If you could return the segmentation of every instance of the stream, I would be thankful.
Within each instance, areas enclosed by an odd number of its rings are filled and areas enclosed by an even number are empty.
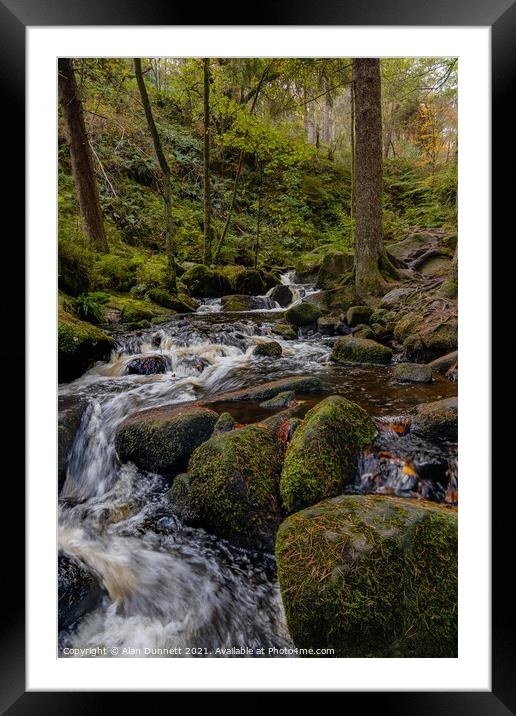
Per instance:
[[[139,410],[192,401],[294,375],[318,375],[323,383],[323,394],[302,396],[301,416],[325,395],[340,394],[359,404],[373,416],[380,431],[376,448],[361,455],[355,483],[347,491],[368,491],[445,501],[456,478],[457,448],[452,444],[433,444],[399,430],[399,423],[421,403],[456,395],[457,385],[442,378],[428,384],[404,384],[396,381],[389,366],[338,366],[328,361],[335,338],[305,331],[295,340],[285,340],[271,331],[274,322],[282,309],[267,296],[266,309],[225,314],[218,299],[205,299],[197,312],[139,332],[114,334],[117,345],[108,363],[97,364],[77,380],[59,386],[58,404],[60,411],[80,403],[86,405],[70,457],[66,478],[59,499],[58,548],[75,556],[100,575],[107,593],[100,607],[80,620],[77,626],[59,633],[59,654],[77,656],[76,649],[104,646],[114,656],[229,656],[221,650],[237,647],[265,648],[264,656],[290,656],[293,647],[286,627],[273,556],[240,549],[201,530],[185,526],[172,513],[165,494],[169,484],[165,478],[117,461],[114,445],[115,430],[127,416]],[[251,423],[273,414],[252,401],[214,404],[219,413],[228,408],[238,423]],[[126,374],[128,361],[139,355],[166,357],[167,372],[147,376]],[[273,360],[252,355],[258,342],[276,340],[283,347],[282,357]],[[315,292],[314,286],[295,284],[293,272],[284,275],[281,281],[292,289],[294,303]]]

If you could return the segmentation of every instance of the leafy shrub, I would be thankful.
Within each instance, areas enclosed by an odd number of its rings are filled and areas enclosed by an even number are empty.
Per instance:
[[[84,320],[94,324],[98,324],[103,322],[104,318],[101,302],[96,298],[95,294],[80,294],[75,301],[75,314],[82,320]]]

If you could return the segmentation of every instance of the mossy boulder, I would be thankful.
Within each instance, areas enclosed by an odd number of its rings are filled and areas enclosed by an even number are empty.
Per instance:
[[[322,310],[334,312],[346,312],[348,308],[356,303],[357,299],[353,286],[345,285],[332,289],[319,291],[307,296],[304,301],[315,305]]]
[[[220,414],[213,431],[213,435],[229,432],[236,428],[236,422],[229,412],[224,412]]]
[[[230,287],[228,279],[220,272],[202,264],[196,264],[186,270],[182,277],[182,281],[187,288],[191,296],[196,297],[217,298],[229,293]]]
[[[188,466],[189,482],[187,502],[184,508],[190,515],[193,523],[201,526],[220,537],[228,539],[242,547],[267,551],[273,550],[276,531],[281,520],[278,487],[278,483],[281,466],[281,455],[274,430],[262,424],[257,424],[212,437],[193,453]]]
[[[272,327],[272,332],[278,335],[287,340],[295,340],[298,336],[297,329],[289,324],[281,322],[276,322]]]
[[[222,310],[230,312],[237,312],[255,310],[265,310],[273,307],[273,302],[268,297],[254,296],[242,294],[231,295],[223,296],[221,300]]]
[[[372,327],[365,324],[358,324],[353,330],[353,336],[357,338],[372,339],[374,340],[376,338],[376,334]]]
[[[184,313],[194,312],[198,306],[197,302],[190,298],[185,296],[172,295],[166,290],[158,288],[152,288],[147,294],[150,300],[163,307],[171,309],[173,312]]]
[[[114,340],[96,326],[80,320],[64,310],[60,310],[58,324],[58,372],[60,381],[67,381],[72,380],[80,376],[97,361],[108,360],[114,345]]]
[[[97,575],[76,557],[63,552],[59,552],[58,559],[58,630],[69,628],[84,615],[100,606],[104,590]]]
[[[393,375],[396,380],[400,382],[409,382],[428,383],[432,382],[432,369],[429,365],[413,363],[401,363],[394,366],[393,371]]]
[[[344,336],[337,339],[334,345],[331,355],[331,360],[342,364],[348,362],[362,363],[385,364],[389,363],[392,357],[392,350],[373,340],[351,336]]]
[[[86,401],[83,400],[75,401],[63,407],[59,404],[58,419],[58,491],[60,491],[65,481],[69,458],[86,406]]]
[[[275,396],[274,397],[260,403],[260,407],[268,409],[272,409],[283,408],[288,407],[291,402],[295,399],[295,393],[292,391],[284,391]]]
[[[406,287],[400,287],[402,288],[393,289],[383,296],[379,307],[389,309],[403,302],[409,298],[414,293],[415,289],[410,288]]]
[[[406,336],[403,341],[403,345],[405,357],[409,360],[418,360],[427,362],[456,350],[458,346],[458,325],[456,316],[452,316],[446,321],[442,323],[425,325],[415,319],[410,330],[405,330]],[[399,322],[396,327],[400,336]]]
[[[360,450],[372,442],[376,433],[374,424],[367,414],[360,406],[340,396],[330,396],[322,401],[308,412],[301,427],[297,429],[286,451],[280,482],[280,492],[284,509],[288,512],[293,512],[324,499],[341,493],[346,484],[351,482],[355,474]]]
[[[289,323],[297,327],[307,327],[316,324],[317,320],[322,314],[318,307],[310,303],[304,301],[293,306],[286,311],[285,317]]]
[[[282,353],[282,349],[280,344],[275,341],[270,341],[258,344],[255,348],[253,352],[254,355],[266,357],[273,358],[281,357]]]
[[[350,327],[355,327],[361,324],[369,324],[373,311],[372,307],[360,305],[362,306],[352,306],[347,310],[346,317],[347,322]]]
[[[458,351],[453,351],[432,361],[428,364],[434,372],[441,373],[445,373],[451,368],[458,362]]]
[[[150,321],[154,318],[155,314],[151,306],[146,306],[143,302],[127,300],[124,304],[122,309],[121,318],[122,323],[127,324],[134,324],[144,320]]]
[[[116,433],[115,444],[119,459],[123,462],[133,461],[139,468],[167,476],[176,475],[185,469],[190,456],[196,448],[210,437],[219,416],[215,411],[202,407],[185,407],[170,409],[163,408],[138,413],[130,417],[121,424]]]
[[[354,255],[351,253],[347,253],[339,251],[332,251],[325,255],[317,275],[316,287],[326,289],[334,288],[342,279],[345,273],[353,270],[354,260]]]
[[[376,323],[381,325],[388,329],[393,330],[396,319],[396,315],[395,313],[384,308],[378,308],[373,311],[370,317],[369,323],[372,325]]]
[[[92,271],[93,261],[93,254],[69,241],[60,241],[58,248],[58,284],[60,289],[72,296],[78,296],[91,290],[93,283]]]
[[[413,432],[431,438],[443,438],[453,440],[457,440],[458,432],[458,400],[456,396],[418,405],[416,409],[416,415],[412,421],[411,430]]]
[[[246,269],[235,276],[235,290],[238,294],[258,296],[259,295],[263,295],[267,290],[265,281],[260,272],[254,269]]]
[[[293,515],[282,523],[277,534],[276,555],[279,582],[290,634],[297,648],[332,648],[335,657],[360,658],[380,657],[451,658],[457,656],[457,515],[454,510],[432,503],[382,496],[341,495]]]

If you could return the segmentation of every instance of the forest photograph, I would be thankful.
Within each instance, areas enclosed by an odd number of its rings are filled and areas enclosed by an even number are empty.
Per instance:
[[[59,658],[453,658],[458,656],[458,59],[453,57],[103,57],[60,57],[56,69],[57,196],[58,440],[57,648]]]

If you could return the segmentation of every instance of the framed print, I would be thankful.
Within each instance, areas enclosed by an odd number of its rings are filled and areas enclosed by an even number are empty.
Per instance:
[[[266,8],[258,24],[223,24],[208,11],[204,25],[190,24],[190,11],[152,4],[142,7],[44,5],[9,1],[1,4],[9,146],[26,148],[26,253],[27,281],[26,614],[18,554],[4,632],[3,707],[9,713],[70,711],[77,692],[93,709],[104,691],[346,691],[346,698],[381,701],[393,713],[507,714],[516,708],[508,625],[513,615],[505,588],[508,522],[491,482],[490,403],[490,133],[499,156],[511,133],[505,108],[510,77],[514,7],[410,6],[330,8]],[[497,216],[509,205],[507,184],[494,172],[492,200]],[[7,182],[9,212],[20,200],[21,180]],[[20,152],[9,165],[22,174]]]

